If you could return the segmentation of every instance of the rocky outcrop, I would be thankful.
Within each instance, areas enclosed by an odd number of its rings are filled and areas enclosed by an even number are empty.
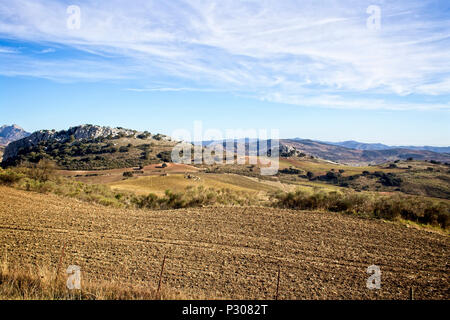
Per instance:
[[[110,137],[113,138],[121,135],[124,136],[131,136],[135,137],[142,133],[134,130],[119,128],[115,128],[92,125],[79,125],[81,126],[73,127],[67,130],[58,131],[52,130],[43,130],[37,131],[22,139],[10,143],[5,149],[3,157],[3,162],[18,155],[19,149],[33,147],[37,145],[42,141],[52,140],[59,141],[63,141],[71,139],[80,140],[89,140],[102,137],[106,138]],[[163,136],[165,139],[170,140],[167,136]],[[151,139],[153,136],[149,135]]]
[[[10,126],[4,125],[0,127],[0,144],[1,146],[5,146],[9,144],[10,142],[15,141],[21,139],[30,135],[31,134],[27,132],[19,126],[15,124],[14,124]]]

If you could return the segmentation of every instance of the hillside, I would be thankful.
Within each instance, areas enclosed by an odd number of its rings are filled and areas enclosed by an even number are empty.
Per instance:
[[[1,146],[5,146],[9,144],[11,142],[21,139],[30,135],[31,134],[27,132],[17,125],[15,124],[8,126],[9,125],[4,125],[0,127],[0,144]]]
[[[16,165],[23,161],[36,162],[44,158],[53,160],[62,168],[77,170],[108,169],[140,166],[160,162],[160,152],[171,150],[175,144],[168,136],[121,128],[114,128],[91,125],[82,125],[61,131],[47,130],[38,131],[25,138],[10,143],[5,149],[2,166]]]
[[[0,146],[0,162],[2,160],[5,147],[4,146]]]
[[[381,150],[360,150],[348,148],[310,140],[283,139],[280,143],[289,147],[294,148],[299,151],[324,159],[353,165],[377,164],[389,161],[404,160],[411,158],[418,160],[434,160],[444,162],[450,162],[450,154],[440,153],[424,150],[415,150],[396,148]]]
[[[366,143],[350,140],[351,141],[335,142],[323,142],[329,144],[333,145],[342,146],[348,148],[360,150],[376,150],[397,149],[421,150],[436,152],[439,153],[450,153],[450,147],[446,147],[424,146],[391,146],[379,143]],[[321,142],[323,141],[319,141],[317,142]]]
[[[407,299],[410,286],[414,288],[416,299],[448,299],[448,264],[450,248],[448,236],[378,220],[361,219],[353,216],[324,212],[298,211],[256,207],[204,208],[156,211],[144,210],[114,209],[48,194],[33,193],[0,186],[0,245],[8,255],[8,261],[17,267],[44,265],[50,270],[56,270],[63,244],[65,244],[64,266],[77,265],[81,267],[84,281],[99,280],[113,281],[123,286],[155,287],[158,283],[162,259],[166,256],[163,285],[167,289],[182,291],[186,298],[273,299],[276,289],[278,266],[281,266],[279,299]],[[380,265],[382,273],[382,290],[366,290],[367,267],[373,264]]]
[[[379,150],[376,147],[375,150],[365,150],[356,149],[359,145],[353,143],[348,147],[313,140],[301,139],[279,139],[280,154],[282,157],[303,156],[310,156],[344,164],[361,166],[371,164],[378,164],[390,161],[401,160],[405,160],[409,158],[420,160],[434,160],[444,162],[450,162],[450,154],[417,149],[390,148]],[[234,148],[235,152],[239,148],[245,149],[247,154],[251,155],[262,154],[266,153],[271,144],[270,140],[244,139],[238,139],[234,141]],[[210,145],[221,144],[226,145],[226,142],[220,141],[207,141],[202,144],[205,146]]]

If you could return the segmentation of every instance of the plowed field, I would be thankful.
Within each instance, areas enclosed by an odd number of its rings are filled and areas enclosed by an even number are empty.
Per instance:
[[[242,208],[208,208],[162,211],[126,210],[114,209],[50,195],[37,194],[0,186],[0,253],[7,251],[8,261],[15,265],[50,265],[56,268],[61,255],[62,245],[66,242],[63,266],[76,265],[81,267],[83,277],[93,279],[115,279],[126,285],[133,284],[156,287],[163,257],[167,255],[162,284],[169,288],[182,291],[189,298],[273,299],[276,291],[278,265],[281,269],[279,291],[279,299],[407,299],[409,288],[413,286],[416,299],[450,299],[449,273],[450,243],[448,236],[376,220],[368,220],[340,214],[284,210],[254,207]],[[369,275],[365,272],[370,264],[381,267],[381,290],[370,290],[365,286]]]

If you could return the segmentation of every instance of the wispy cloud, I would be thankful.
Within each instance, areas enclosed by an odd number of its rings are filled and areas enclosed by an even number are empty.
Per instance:
[[[395,1],[296,1],[292,0],[278,1],[201,1],[158,1],[147,0],[127,2],[111,0],[106,4],[93,1],[81,1],[81,29],[69,30],[66,25],[68,3],[52,0],[18,0],[12,1],[0,0],[0,37],[45,45],[56,44],[84,52],[90,57],[79,59],[74,66],[72,59],[41,62],[40,58],[6,51],[13,66],[0,68],[0,75],[26,74],[56,79],[97,80],[129,78],[139,79],[143,88],[129,89],[135,91],[190,91],[227,90],[246,93],[259,99],[315,107],[406,109],[448,109],[448,103],[441,101],[428,102],[427,96],[450,96],[450,21],[444,13],[450,9],[447,1],[428,1],[411,0]],[[381,9],[381,31],[368,30],[366,26],[366,7],[377,3]],[[154,86],[153,81],[159,77],[169,77],[174,80],[173,86],[162,88]],[[416,95],[418,102],[393,100],[386,101],[385,95],[396,97]],[[352,95],[365,93],[372,97],[355,101]],[[192,87],[180,86],[178,83],[192,83]],[[27,68],[20,67],[25,60]]]
[[[13,54],[19,53],[19,50],[15,49],[16,48],[2,47],[0,45],[0,53]]]
[[[178,87],[156,87],[154,88],[126,88],[125,90],[129,91],[138,92],[216,92],[221,91],[217,89],[199,88]]]
[[[56,50],[52,48],[47,48],[42,50],[41,50],[37,53],[43,54],[56,52]]]

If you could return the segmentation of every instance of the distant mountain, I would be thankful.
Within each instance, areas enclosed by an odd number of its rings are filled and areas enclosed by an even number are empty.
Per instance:
[[[293,148],[299,151],[319,157],[323,159],[350,164],[374,164],[397,160],[404,160],[410,158],[417,160],[433,160],[446,162],[450,162],[450,154],[434,152],[435,151],[413,149],[397,147],[389,147],[386,149],[359,149],[347,147],[329,143],[304,139],[284,139],[279,142]],[[351,145],[356,146],[352,141]]]
[[[350,140],[351,141],[335,142],[318,141],[323,142],[329,144],[359,150],[377,150],[398,149],[421,150],[430,151],[440,153],[450,153],[450,147],[446,147],[424,146],[391,146],[379,143],[364,143],[356,141]]]
[[[433,160],[445,162],[450,162],[450,154],[436,152],[425,150],[418,150],[394,147],[380,150],[362,150],[314,140],[296,138],[294,139],[279,139],[279,149],[281,157],[300,156],[308,155],[327,160],[352,165],[362,165],[383,163],[388,161],[403,160],[410,158],[417,160]],[[252,155],[261,154],[265,154],[268,148],[271,144],[267,142],[253,139],[236,139],[234,145],[235,152],[239,147],[245,148],[247,154]],[[212,145],[225,142],[221,141],[208,141],[202,145]],[[359,142],[351,143],[355,148]]]
[[[10,126],[4,125],[0,127],[0,145],[5,146],[9,144],[11,142],[21,139],[30,135],[30,133],[29,133],[24,130],[19,126],[15,124],[14,124]]]

